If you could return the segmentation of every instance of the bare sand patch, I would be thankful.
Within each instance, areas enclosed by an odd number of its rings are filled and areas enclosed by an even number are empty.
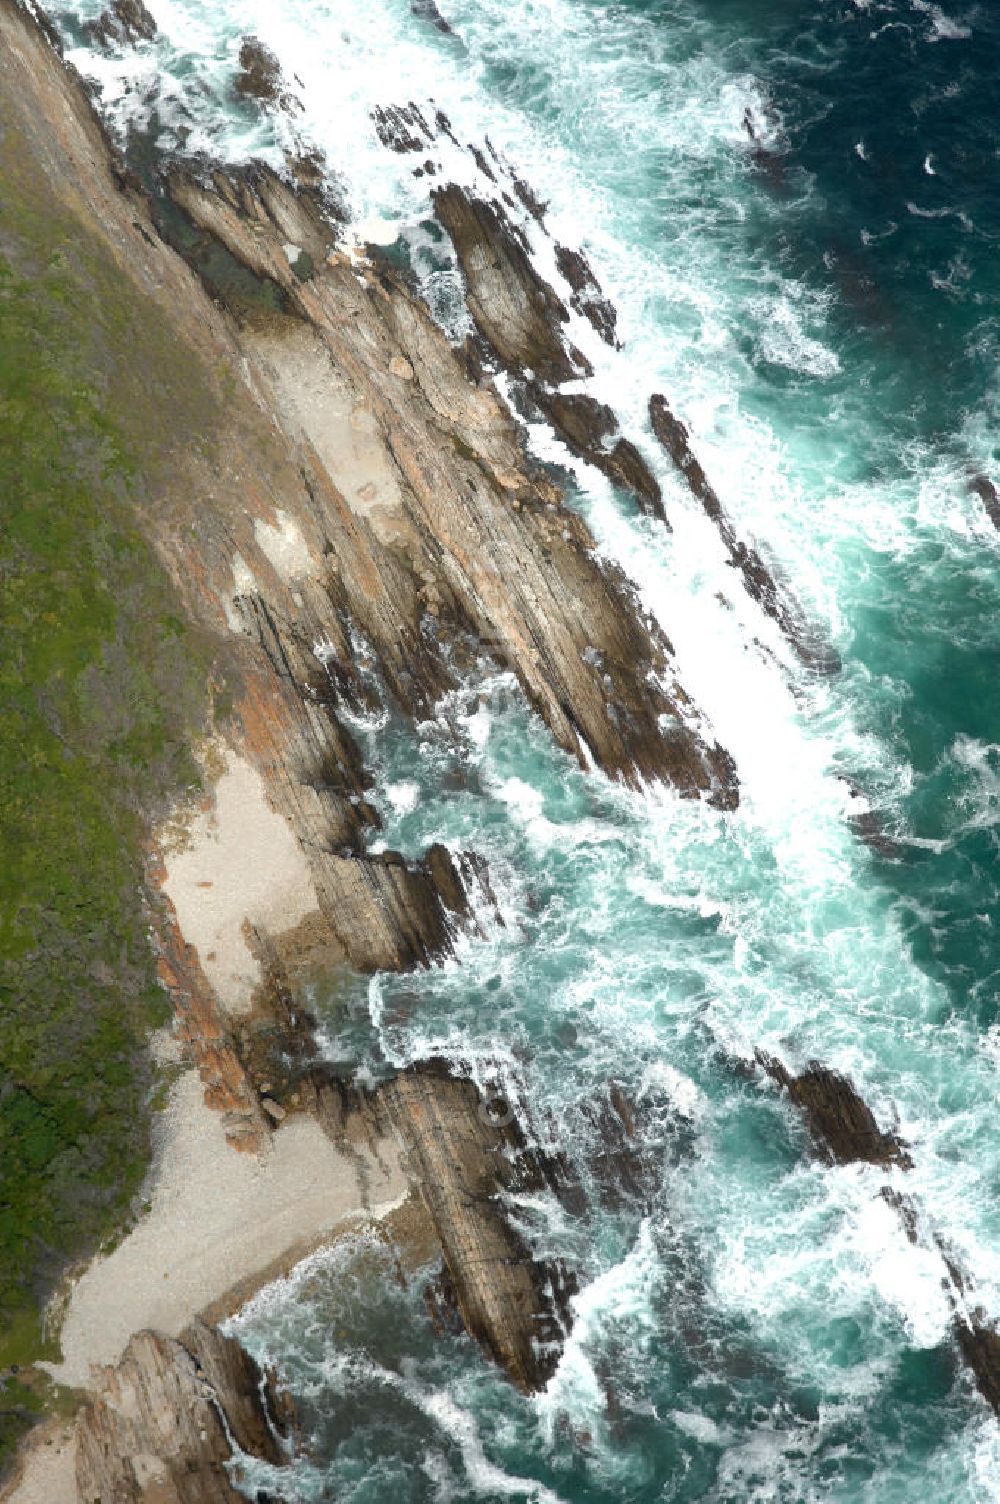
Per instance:
[[[243,933],[246,920],[274,935],[293,928],[319,907],[307,860],[287,821],[269,805],[263,780],[250,763],[226,749],[224,770],[215,785],[213,807],[197,813],[185,828],[182,841],[166,844],[164,890],[174,906],[184,940],[196,947],[204,972],[225,1010],[232,1014],[247,1014],[262,974]]]
[[[221,1118],[205,1105],[198,1073],[191,1069],[176,1082],[162,1120],[165,1137],[158,1158],[150,1210],[114,1252],[95,1260],[72,1288],[61,1333],[63,1363],[45,1365],[56,1381],[74,1387],[89,1387],[92,1368],[117,1363],[133,1333],[150,1327],[176,1338],[197,1313],[221,1310],[229,1292],[238,1291],[240,1299],[341,1229],[351,1216],[380,1216],[397,1204],[409,1189],[394,1142],[384,1141],[377,1157],[340,1153],[313,1118],[296,1118],[283,1125],[263,1157],[237,1154],[226,1146]]]

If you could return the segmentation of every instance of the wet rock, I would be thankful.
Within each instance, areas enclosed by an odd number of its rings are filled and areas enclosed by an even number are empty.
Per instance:
[[[814,1062],[800,1075],[792,1075],[780,1061],[759,1050],[756,1055],[758,1063],[785,1091],[801,1112],[818,1149],[832,1163],[843,1164],[864,1162],[885,1167],[912,1168],[913,1162],[907,1147],[896,1135],[880,1129],[872,1113],[848,1078]]]
[[[536,382],[528,387],[529,397],[542,411],[573,453],[595,465],[616,485],[632,493],[642,510],[666,523],[660,486],[645,460],[633,444],[619,435],[617,419],[611,408],[584,394],[566,394],[548,391]]]
[[[555,248],[556,261],[560,272],[572,288],[571,304],[576,311],[587,318],[604,341],[613,348],[621,348],[617,336],[617,313],[612,303],[604,295],[590,264],[581,252],[557,244]]]
[[[603,1097],[589,1107],[588,1115],[597,1143],[596,1150],[590,1156],[590,1167],[605,1205],[615,1209],[631,1206],[642,1209],[650,1204],[659,1178],[656,1159],[644,1134],[644,1126],[636,1106],[619,1083],[612,1082]]]
[[[582,354],[567,347],[561,332],[569,313],[554,291],[535,269],[523,243],[500,206],[472,196],[453,183],[433,193],[436,214],[453,241],[466,283],[468,308],[476,326],[505,366],[517,372],[529,372],[554,385],[593,373]]]
[[[397,153],[426,152],[427,144],[435,139],[435,132],[428,124],[419,107],[414,102],[404,106],[379,106],[374,109],[372,116],[379,139],[384,146]]]
[[[411,0],[411,13],[419,19],[427,21],[443,34],[449,35],[453,34],[453,29],[441,13],[434,0]]]
[[[648,404],[654,433],[717,528],[729,555],[729,563],[740,572],[747,592],[778,625],[803,663],[817,673],[830,674],[840,671],[840,659],[834,648],[821,641],[806,621],[799,605],[778,583],[757,552],[739,540],[703,468],[691,449],[687,427],[672,413],[664,396],[655,393]]]
[[[465,1327],[525,1393],[537,1392],[547,1383],[557,1365],[570,1320],[569,1303],[576,1281],[558,1262],[537,1260],[506,1209],[504,1192],[530,1184],[539,1189],[545,1177],[537,1163],[532,1169],[516,1119],[493,1110],[471,1081],[453,1075],[444,1061],[426,1061],[412,1067],[379,1091],[380,1102],[400,1136],[411,1171],[440,1240],[453,1299]]]
[[[93,43],[104,50],[127,45],[134,45],[140,41],[151,41],[158,34],[155,20],[142,0],[115,0],[96,21],[84,23],[83,31]]]
[[[279,1401],[274,1386],[237,1342],[199,1321],[185,1331],[179,1342],[148,1330],[133,1337],[118,1368],[107,1371],[97,1397],[82,1409],[77,1420],[77,1482],[81,1501],[109,1504],[237,1504],[245,1497],[231,1482],[226,1466],[240,1451],[277,1467],[287,1460],[280,1438],[288,1434],[294,1417],[288,1400]]]
[[[278,103],[281,92],[282,73],[279,61],[275,54],[255,36],[247,36],[242,43],[239,56],[239,71],[234,82],[235,91],[241,98],[270,103]]]
[[[979,497],[993,526],[1000,532],[1000,496],[994,483],[984,473],[974,473],[969,477],[968,484],[969,490]]]

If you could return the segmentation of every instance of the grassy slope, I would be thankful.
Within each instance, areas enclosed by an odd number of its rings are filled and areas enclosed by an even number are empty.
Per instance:
[[[177,615],[167,581],[136,523],[170,476],[171,455],[207,439],[216,413],[209,387],[154,306],[124,280],[101,242],[49,198],[0,102],[0,1465],[36,1401],[9,1367],[28,1362],[42,1350],[36,1313],[67,1261],[88,1253],[121,1224],[141,1183],[147,1160],[150,1070],[142,1040],[164,1011],[154,980],[140,888],[143,813],[195,776],[187,752],[189,732],[203,719],[207,656]]]

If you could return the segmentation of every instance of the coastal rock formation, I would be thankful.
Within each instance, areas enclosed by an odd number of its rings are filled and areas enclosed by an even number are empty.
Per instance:
[[[85,23],[84,31],[95,44],[105,50],[118,46],[133,45],[140,41],[151,41],[157,34],[156,21],[142,0],[112,0],[112,4],[104,11],[96,21]]]
[[[621,348],[617,335],[617,313],[612,303],[605,297],[589,262],[580,251],[557,244],[555,248],[556,262],[560,272],[572,289],[571,306],[589,321],[605,342],[614,348]]]
[[[762,1069],[786,1091],[790,1099],[801,1111],[818,1149],[832,1163],[843,1164],[864,1162],[885,1167],[912,1168],[912,1159],[906,1146],[896,1135],[880,1129],[872,1112],[847,1078],[815,1062],[799,1075],[794,1075],[776,1058],[758,1050],[756,1058]]]
[[[441,13],[434,0],[411,0],[411,13],[419,19],[427,21],[443,34],[449,35],[453,34],[453,29]]]
[[[255,36],[247,36],[242,42],[239,57],[239,71],[233,85],[238,96],[262,102],[273,103],[279,99],[283,73],[276,55]]]
[[[968,483],[969,490],[981,500],[988,517],[995,528],[1000,532],[1000,496],[995,485],[985,473],[973,473],[969,476]]]
[[[650,419],[654,433],[717,529],[728,553],[731,565],[740,572],[747,592],[778,625],[803,663],[816,672],[826,674],[836,673],[840,667],[839,656],[833,648],[821,642],[806,621],[800,607],[778,583],[757,552],[739,540],[703,468],[691,449],[687,427],[672,413],[665,397],[654,393],[649,402]]]
[[[663,508],[661,487],[638,449],[619,434],[617,420],[611,408],[586,394],[568,394],[547,390],[537,383],[531,383],[528,389],[529,398],[543,413],[573,453],[595,465],[616,485],[631,492],[644,512],[657,517],[669,527]]]
[[[239,1451],[278,1467],[287,1460],[280,1438],[288,1435],[294,1418],[287,1399],[279,1401],[273,1384],[238,1343],[202,1322],[195,1322],[178,1341],[147,1330],[134,1336],[119,1367],[107,1372],[100,1394],[83,1408],[77,1420],[77,1482],[81,1504],[238,1504],[245,1496],[235,1487],[227,1468]]]
[[[529,372],[554,386],[593,372],[581,352],[565,345],[561,327],[568,321],[568,310],[548,283],[538,274],[516,229],[498,205],[470,195],[453,183],[432,194],[436,215],[451,237],[466,282],[468,308],[475,324],[503,364],[517,373]]]
[[[535,1191],[552,1186],[553,1168],[530,1149],[514,1115],[506,1110],[497,1113],[471,1081],[454,1076],[445,1062],[427,1061],[410,1068],[379,1091],[379,1102],[400,1135],[411,1171],[442,1245],[449,1295],[466,1328],[524,1392],[541,1390],[554,1372],[570,1322],[568,1302],[576,1286],[573,1277],[559,1263],[537,1261],[504,1204],[505,1193]]]
[[[333,232],[316,205],[260,166],[240,173],[214,172],[210,184],[174,171],[166,184],[175,205],[244,267],[279,290],[290,313],[244,320],[238,338],[257,382],[298,454],[307,496],[294,512],[284,496],[281,516],[239,539],[238,554],[252,580],[234,603],[249,634],[256,634],[278,670],[312,696],[307,710],[314,739],[318,717],[352,685],[364,692],[355,643],[346,622],[361,634],[397,704],[409,714],[422,714],[454,680],[455,647],[486,651],[512,669],[562,747],[628,783],[660,779],[728,808],[738,800],[735,770],[726,753],[702,734],[694,708],[669,673],[667,641],[641,616],[622,576],[595,561],[589,532],[550,484],[531,472],[511,415],[490,385],[471,383],[464,362],[402,282],[385,269],[358,268],[332,250]],[[292,265],[288,246],[307,252],[315,271],[303,279]],[[317,693],[315,656],[314,643],[321,643],[327,682]],[[311,785],[328,800],[331,780],[312,775]],[[279,527],[286,528],[285,549],[271,539]],[[279,566],[260,560],[262,540]]]

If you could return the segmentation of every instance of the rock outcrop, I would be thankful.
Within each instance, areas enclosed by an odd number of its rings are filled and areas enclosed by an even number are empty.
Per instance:
[[[605,297],[590,263],[580,251],[557,244],[555,248],[556,263],[560,272],[572,289],[571,304],[575,311],[586,317],[605,342],[613,348],[621,348],[617,335],[617,313],[611,301]]]
[[[864,1162],[885,1167],[912,1168],[912,1159],[908,1149],[896,1135],[880,1129],[873,1113],[847,1078],[813,1061],[802,1074],[794,1075],[776,1058],[758,1050],[757,1062],[787,1093],[790,1099],[801,1112],[818,1149],[832,1163],[843,1164]]]
[[[604,473],[614,484],[631,493],[645,513],[655,516],[666,524],[660,485],[637,448],[619,434],[617,418],[611,408],[586,394],[566,394],[559,391],[548,391],[536,382],[528,386],[528,397],[542,412],[573,453],[586,460]]]
[[[525,1393],[542,1389],[554,1372],[570,1322],[568,1301],[576,1286],[572,1275],[557,1262],[536,1260],[505,1204],[505,1195],[553,1188],[554,1168],[530,1148],[515,1116],[507,1110],[496,1112],[471,1081],[453,1075],[445,1062],[427,1061],[409,1069],[379,1091],[380,1104],[399,1134],[410,1168],[442,1245],[449,1303],[456,1306],[465,1327]]]
[[[255,589],[243,589],[237,603],[242,619],[290,681],[313,684],[309,717],[313,736],[320,706],[365,688],[348,622],[362,638],[402,710],[421,715],[454,679],[455,647],[487,652],[515,671],[529,698],[565,749],[628,783],[661,779],[729,808],[738,800],[733,762],[701,730],[693,705],[669,674],[669,644],[641,614],[622,576],[595,560],[588,530],[549,483],[530,469],[512,417],[491,386],[471,383],[464,362],[402,282],[387,270],[359,269],[332,250],[333,232],[316,205],[258,166],[240,174],[214,173],[210,184],[175,171],[167,184],[173,203],[255,275],[278,288],[291,314],[244,321],[239,344],[299,457],[309,497],[294,515],[298,590],[280,591],[266,560],[252,568]],[[317,695],[309,645],[322,642],[328,681]],[[303,281],[290,264],[288,245],[307,251],[316,271]],[[239,539],[239,558],[260,560],[260,527],[255,538]]]
[[[112,4],[94,21],[86,23],[83,28],[89,39],[104,50],[134,44],[140,41],[151,41],[157,34],[156,21],[142,0],[113,0]]]
[[[673,413],[663,395],[653,394],[649,403],[650,419],[654,433],[717,529],[728,553],[730,565],[739,571],[747,592],[778,625],[803,663],[817,673],[830,674],[839,671],[840,661],[835,649],[820,641],[805,619],[800,607],[778,583],[757,552],[739,540],[706,473],[691,448],[687,428]]]
[[[432,193],[435,212],[451,238],[466,282],[468,308],[477,328],[504,365],[519,374],[526,371],[555,386],[593,373],[584,355],[564,342],[562,327],[569,319],[566,307],[548,283],[538,273],[517,230],[500,205],[473,196],[453,183]]]
[[[972,472],[968,478],[968,487],[971,493],[976,495],[982,503],[988,517],[995,528],[1000,532],[1000,496],[995,485],[989,477],[981,472]]]
[[[287,1400],[279,1400],[273,1384],[238,1343],[198,1321],[177,1341],[149,1331],[135,1335],[118,1367],[106,1373],[99,1395],[82,1409],[77,1419],[77,1482],[81,1504],[239,1504],[245,1497],[232,1481],[239,1478],[238,1451],[278,1467],[287,1461],[281,1438],[289,1435],[294,1416]]]
[[[269,103],[278,102],[281,93],[282,73],[279,61],[273,52],[255,36],[247,36],[242,42],[239,57],[239,71],[233,84],[238,97]]]

